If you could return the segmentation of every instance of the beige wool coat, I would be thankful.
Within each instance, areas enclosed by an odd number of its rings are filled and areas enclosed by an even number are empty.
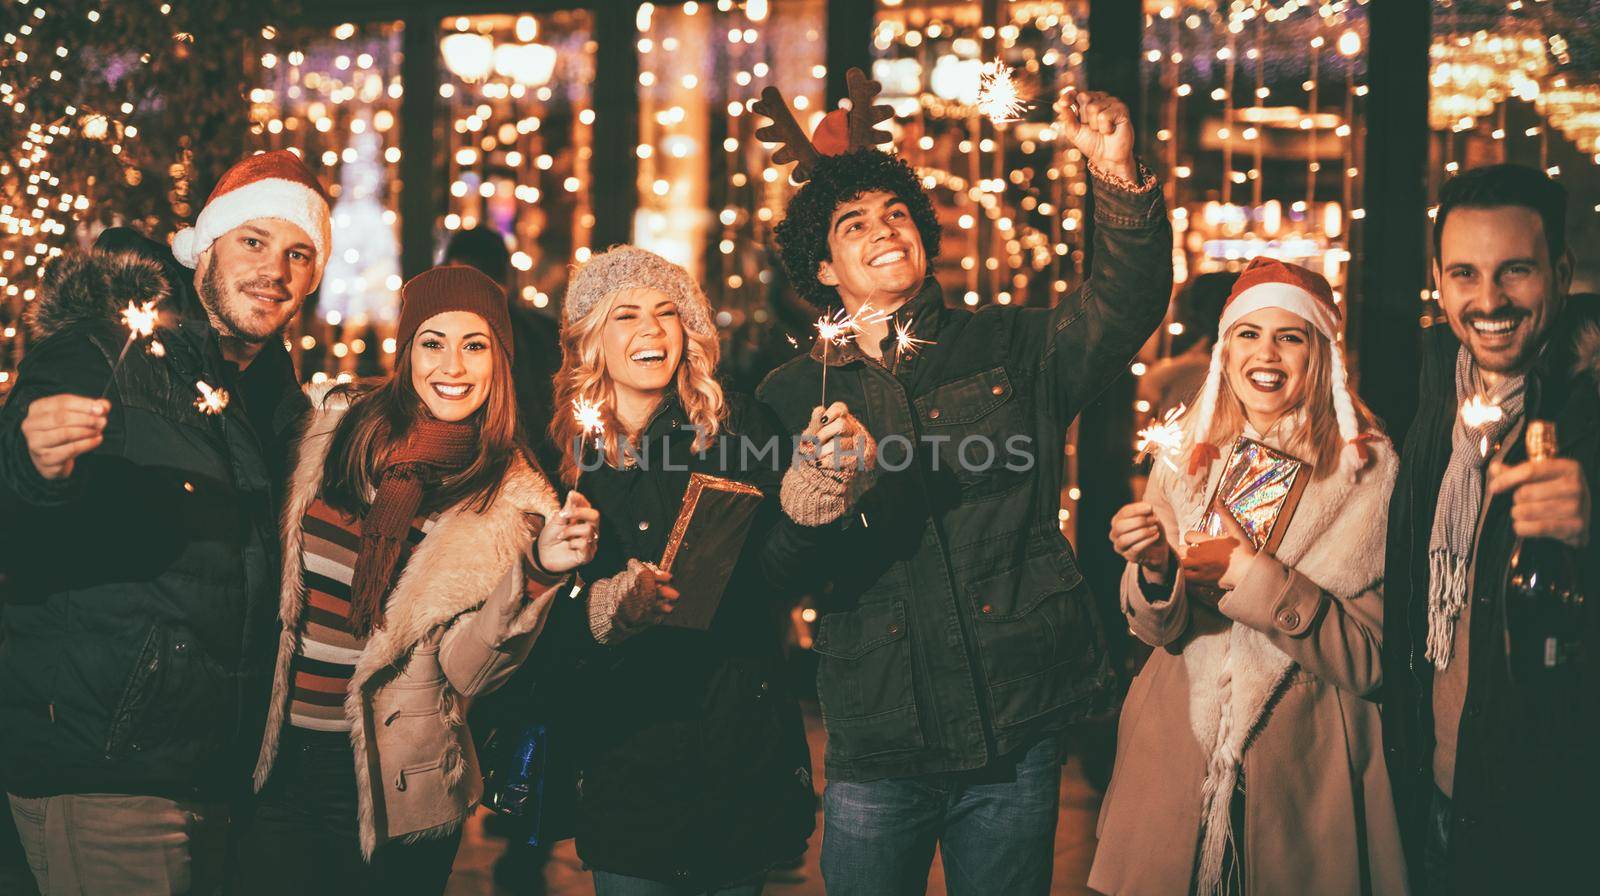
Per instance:
[[[1382,585],[1386,508],[1398,465],[1391,445],[1372,444],[1373,458],[1355,485],[1337,473],[1310,483],[1275,555],[1259,554],[1215,608],[1188,595],[1181,573],[1165,600],[1148,600],[1132,563],[1124,573],[1120,598],[1132,633],[1156,649],[1131,686],[1120,717],[1116,762],[1098,823],[1099,844],[1088,884],[1106,894],[1184,894],[1209,853],[1214,869],[1231,830],[1228,809],[1238,775],[1245,781],[1242,862],[1246,894],[1404,894],[1405,870],[1382,746],[1378,705],[1371,699],[1381,681]],[[1222,467],[1215,461],[1203,488],[1158,464],[1146,493],[1171,540],[1195,529]]]
[[[501,685],[527,656],[560,586],[552,586],[530,599],[524,593],[521,558],[532,546],[537,524],[559,508],[550,482],[517,457],[493,502],[482,513],[463,505],[445,511],[414,550],[386,604],[384,627],[372,633],[355,669],[345,701],[357,781],[360,843],[365,858],[389,840],[411,841],[454,833],[481,797],[482,781],[466,721],[468,701]],[[258,792],[272,772],[292,690],[291,661],[296,652],[305,605],[302,520],[317,493],[333,432],[346,407],[338,398],[327,403],[314,396],[315,411],[299,444],[282,525],[284,563],[280,615],[283,624],[267,726],[253,779]]]

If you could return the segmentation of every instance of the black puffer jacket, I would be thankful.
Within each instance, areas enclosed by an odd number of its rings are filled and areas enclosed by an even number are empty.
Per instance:
[[[620,471],[607,466],[582,474],[576,487],[600,510],[602,528],[597,558],[582,571],[590,583],[619,573],[630,558],[659,561],[693,471],[753,483],[771,496],[750,528],[742,553],[709,632],[657,626],[609,648],[590,644],[577,693],[581,694],[583,743],[576,837],[578,853],[586,864],[604,871],[710,889],[744,879],[803,852],[815,819],[808,750],[797,704],[785,684],[778,625],[785,607],[781,579],[803,534],[777,510],[777,493],[788,442],[759,458],[738,449],[741,437],[762,448],[778,436],[777,423],[762,405],[731,395],[724,452],[712,447],[703,458],[691,451],[693,433],[675,396],[668,396],[645,432],[641,467]],[[588,639],[586,603],[581,599],[562,602],[560,628],[566,641]]]
[[[166,352],[160,359],[135,346],[112,378],[112,365],[127,336],[115,313],[127,303],[167,295],[159,266],[131,255],[92,253],[63,259],[47,280],[31,321],[34,341],[0,417],[0,509],[6,524],[0,555],[11,582],[0,641],[0,776],[12,792],[26,795],[101,792],[208,798],[226,797],[247,783],[271,682],[279,573],[276,521],[287,436],[305,405],[287,354],[278,343],[267,346],[242,375],[223,359],[208,322],[173,318],[156,333]],[[55,393],[99,395],[110,379],[111,412],[103,445],[79,460],[68,480],[46,482],[32,466],[20,426],[32,401]],[[205,416],[194,408],[198,380],[228,389],[233,399],[221,415]]]

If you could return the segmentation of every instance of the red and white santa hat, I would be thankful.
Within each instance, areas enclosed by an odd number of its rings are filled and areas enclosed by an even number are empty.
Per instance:
[[[200,255],[220,236],[249,221],[263,218],[281,220],[298,226],[306,233],[315,249],[316,280],[319,281],[327,261],[331,237],[330,201],[322,185],[298,156],[286,149],[254,154],[233,165],[218,182],[192,227],[180,230],[173,236],[172,249],[177,261],[189,268],[197,267]]]
[[[1347,371],[1340,342],[1341,309],[1334,299],[1332,288],[1323,276],[1300,265],[1258,256],[1243,270],[1224,306],[1207,378],[1196,399],[1195,418],[1189,431],[1197,441],[1188,455],[1190,475],[1201,474],[1219,455],[1218,448],[1203,439],[1209,430],[1223,382],[1223,348],[1229,329],[1243,317],[1264,308],[1280,308],[1303,318],[1329,341],[1332,400],[1338,430],[1345,446],[1340,455],[1340,468],[1352,477],[1365,465],[1366,457],[1359,420],[1349,393]]]

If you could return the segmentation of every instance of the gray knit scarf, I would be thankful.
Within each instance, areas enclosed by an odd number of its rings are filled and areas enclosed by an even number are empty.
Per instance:
[[[1428,635],[1426,656],[1441,671],[1450,664],[1456,622],[1463,608],[1468,588],[1467,576],[1476,538],[1476,529],[1485,488],[1485,468],[1503,438],[1516,424],[1524,412],[1525,376],[1507,377],[1484,396],[1502,411],[1500,419],[1473,426],[1467,425],[1458,411],[1452,433],[1452,452],[1441,484],[1429,545],[1430,582],[1428,604]],[[1461,347],[1456,361],[1455,382],[1458,408],[1472,396],[1480,393],[1476,366],[1467,348]]]

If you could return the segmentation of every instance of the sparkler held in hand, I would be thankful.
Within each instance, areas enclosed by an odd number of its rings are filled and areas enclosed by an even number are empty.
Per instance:
[[[596,450],[602,449],[602,443],[605,426],[600,402],[592,402],[582,399],[573,399],[572,404],[574,418],[584,436],[594,436]]]
[[[99,397],[104,398],[115,378],[116,373],[133,344],[140,339],[152,338],[159,315],[156,301],[150,301],[139,304],[129,301],[127,307],[120,312],[121,322],[129,329],[129,334],[111,368],[111,373]],[[165,352],[159,341],[152,340],[149,352],[156,357],[163,357]]]
[[[978,112],[988,118],[996,128],[1017,120],[1031,108],[1014,77],[1014,70],[996,58],[983,64],[980,72],[976,106]]]
[[[841,309],[832,313],[821,315],[815,325],[819,338],[822,342],[822,378],[820,406],[827,407],[826,386],[828,367],[827,358],[829,345],[842,345],[856,335],[856,323],[853,317]]]
[[[1158,424],[1152,417],[1151,425],[1137,432],[1138,440],[1135,447],[1138,451],[1138,461],[1148,458],[1158,458],[1176,472],[1180,472],[1179,467],[1172,461],[1172,456],[1181,455],[1184,437],[1181,426],[1177,422],[1187,408],[1181,404],[1167,412]]]

